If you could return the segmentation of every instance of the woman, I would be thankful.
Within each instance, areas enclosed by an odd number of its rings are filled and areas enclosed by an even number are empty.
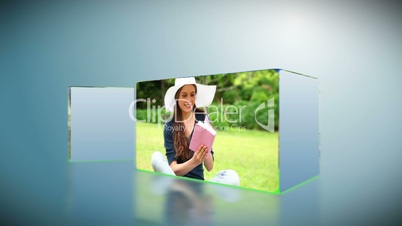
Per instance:
[[[173,111],[173,116],[171,120],[167,121],[164,127],[164,144],[166,151],[166,157],[159,152],[155,152],[152,157],[152,165],[155,171],[169,174],[197,179],[204,180],[204,170],[203,166],[209,171],[213,170],[214,162],[214,154],[213,149],[208,155],[208,147],[202,145],[194,152],[189,149],[189,145],[195,124],[199,121],[204,121],[208,118],[205,113],[196,107],[206,107],[211,104],[216,90],[216,86],[209,86],[196,83],[194,76],[186,78],[179,78],[175,80],[175,85],[169,88],[165,95],[165,106],[167,111]],[[234,185],[239,185],[239,178],[236,172],[232,170],[223,170],[216,175],[211,181]]]

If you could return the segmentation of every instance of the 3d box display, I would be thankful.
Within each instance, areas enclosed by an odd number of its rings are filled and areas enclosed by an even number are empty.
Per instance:
[[[209,91],[200,92],[196,93],[194,105],[202,110],[217,133],[213,146],[213,169],[208,173],[206,161],[203,162],[204,169],[202,173],[205,181],[211,180],[216,182],[215,178],[222,172],[235,172],[240,180],[240,187],[274,193],[281,193],[293,187],[318,175],[319,171],[318,90],[318,79],[289,71],[275,69],[200,76],[195,76],[196,83],[203,85],[215,87],[213,98],[208,104],[197,102],[198,98],[204,98]],[[169,154],[165,155],[173,146],[173,137],[171,148],[166,143],[166,126],[177,115],[177,110],[173,111],[166,99],[169,92],[169,88],[177,86],[176,78],[138,82],[136,86],[135,114],[136,138],[136,168],[142,171],[158,171],[151,163],[152,156],[156,153],[160,153],[166,157],[167,164],[171,164],[173,160]],[[181,164],[188,161],[191,157],[184,160],[173,164]]]
[[[213,145],[213,168],[208,171],[204,162],[199,173],[207,181],[217,182],[216,178],[221,172],[234,173],[239,178],[235,181],[240,187],[274,193],[281,193],[319,175],[318,78],[279,69],[273,69],[189,77],[180,78],[177,80],[199,84],[197,92],[194,96],[194,106],[201,110],[217,133]],[[174,118],[175,99],[173,95],[178,93],[172,87],[180,88],[175,83],[177,78],[138,82],[135,88],[111,87],[69,87],[69,161],[103,161],[133,159],[135,167],[141,171],[158,171],[152,164],[152,157],[157,153],[170,165],[174,156],[166,155],[167,151],[176,149],[175,141],[171,133],[171,145],[166,145],[165,125]],[[188,159],[176,164],[182,164],[195,154],[191,151]],[[184,99],[189,100],[191,92]],[[191,128],[187,135],[192,134]],[[175,174],[172,169],[169,174]],[[213,88],[201,90],[205,87]],[[168,100],[168,93],[172,100]]]

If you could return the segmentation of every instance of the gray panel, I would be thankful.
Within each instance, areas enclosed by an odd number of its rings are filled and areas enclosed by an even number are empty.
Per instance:
[[[297,74],[282,70],[280,73],[280,95],[279,99],[280,105],[279,151],[280,183],[280,190],[284,191],[319,174],[319,155],[318,106],[318,79]]]
[[[88,87],[70,87],[70,94],[71,117],[70,126],[70,160],[77,161],[134,159],[134,124],[129,114],[129,109],[134,97],[134,88],[110,88]]]

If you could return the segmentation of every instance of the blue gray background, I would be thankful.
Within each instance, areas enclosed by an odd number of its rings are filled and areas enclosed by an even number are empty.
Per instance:
[[[17,224],[27,223],[62,224],[95,222],[100,224],[123,223],[135,223],[135,190],[142,184],[135,179],[131,162],[77,165],[67,163],[67,99],[69,86],[132,86],[139,81],[191,75],[201,75],[272,68],[282,68],[318,77],[320,84],[320,131],[321,135],[320,178],[279,197],[280,207],[277,224],[377,224],[402,222],[398,212],[401,208],[401,139],[402,127],[399,116],[402,112],[400,87],[402,83],[400,75],[402,50],[401,4],[389,1],[283,1],[279,2],[261,1],[82,1],[17,2],[2,1],[0,16],[1,33],[0,38],[0,135],[1,221]],[[254,208],[240,204],[234,209],[246,216],[265,206],[255,198]],[[264,214],[259,217],[250,217],[248,222],[265,223]]]

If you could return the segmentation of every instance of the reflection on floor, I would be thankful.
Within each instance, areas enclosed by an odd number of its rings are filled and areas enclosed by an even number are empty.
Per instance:
[[[277,195],[217,184],[188,180],[182,178],[146,172],[136,171],[132,161],[116,162],[69,163],[69,184],[66,205],[66,210],[71,219],[71,223],[78,224],[90,223],[111,224],[168,225],[275,225],[290,222],[289,216],[293,216],[300,210],[304,213],[308,212],[310,216],[318,214],[317,195],[318,179],[285,194]],[[305,219],[312,225],[317,224],[317,219]]]

